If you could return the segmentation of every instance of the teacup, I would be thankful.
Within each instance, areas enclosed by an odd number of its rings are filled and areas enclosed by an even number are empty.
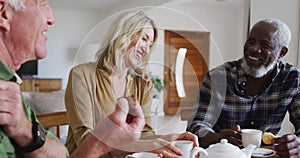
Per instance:
[[[242,144],[245,148],[246,147],[250,144],[256,145],[256,147],[260,148],[261,142],[262,131],[255,129],[243,129],[241,130]]]
[[[205,151],[203,148],[198,147],[194,147],[194,142],[189,140],[175,140],[177,141],[173,141],[172,144],[179,148],[183,154],[182,157],[187,158],[195,158],[196,154],[200,152],[202,154],[207,155],[206,149]]]
[[[124,158],[159,158],[159,156],[153,153],[147,152],[136,152],[138,153],[134,153],[130,155],[128,155]]]

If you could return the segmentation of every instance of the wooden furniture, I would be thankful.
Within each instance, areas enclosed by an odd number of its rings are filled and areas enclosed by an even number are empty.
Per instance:
[[[62,79],[58,78],[22,78],[21,89],[24,92],[48,92],[57,91],[62,89]],[[69,123],[67,116],[66,111],[63,111],[59,112],[55,112],[38,114],[37,117],[40,122],[45,129],[49,129],[51,127],[56,127],[56,134],[59,139],[60,137],[60,126],[64,125],[68,125]]]
[[[62,88],[62,79],[58,78],[22,78],[22,82],[23,81],[20,86],[21,86],[21,90],[24,92],[49,92],[59,90]]]
[[[165,48],[164,71],[164,79],[167,79],[169,82],[165,85],[164,96],[165,94],[164,110],[165,114],[170,115],[178,114],[181,109],[193,107],[196,100],[196,97],[199,91],[199,88],[205,76],[208,71],[209,60],[210,36],[209,32],[186,31],[174,30],[165,30]],[[177,63],[178,59],[184,60],[182,68],[182,80],[179,73],[174,71],[178,68],[177,72],[181,70],[181,64]],[[180,48],[185,48],[188,50],[184,56],[184,59],[181,59],[183,55],[178,52]],[[185,95],[177,91],[184,88]]]
[[[61,111],[63,112],[57,112],[41,114],[38,114],[37,117],[40,122],[45,129],[47,129],[51,127],[56,127],[56,134],[59,139],[60,137],[60,126],[64,125],[68,125],[69,123],[66,111]]]

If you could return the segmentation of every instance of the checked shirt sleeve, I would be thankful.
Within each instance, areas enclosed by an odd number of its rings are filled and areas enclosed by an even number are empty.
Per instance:
[[[294,125],[295,129],[295,133],[299,138],[300,136],[300,89],[298,89],[297,93],[294,97],[290,107],[289,109],[290,117],[290,122]]]
[[[226,77],[224,69],[224,67],[220,67],[217,69],[212,70],[208,75],[207,75],[202,83],[200,90],[197,97],[196,103],[194,107],[194,111],[193,115],[189,121],[188,124],[187,130],[195,134],[200,137],[206,136],[205,135],[209,132],[214,132],[213,127],[217,121],[219,117],[223,107],[226,90]]]

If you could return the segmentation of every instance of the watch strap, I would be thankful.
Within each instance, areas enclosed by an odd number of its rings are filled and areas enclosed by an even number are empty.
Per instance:
[[[20,147],[13,141],[12,141],[15,146],[22,152],[25,153],[29,153],[40,148],[44,145],[46,140],[46,136],[44,130],[44,128],[37,122],[33,121],[32,124],[32,128],[33,142],[29,145],[25,147]]]

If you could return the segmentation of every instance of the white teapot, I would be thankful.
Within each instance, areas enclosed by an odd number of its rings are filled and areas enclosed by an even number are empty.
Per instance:
[[[225,156],[231,158],[251,158],[251,155],[256,146],[251,144],[249,145],[245,148],[241,150],[236,146],[229,143],[227,139],[221,139],[220,143],[217,143],[209,146],[206,150],[208,154],[207,156],[203,154],[202,153],[201,158],[224,158]]]

